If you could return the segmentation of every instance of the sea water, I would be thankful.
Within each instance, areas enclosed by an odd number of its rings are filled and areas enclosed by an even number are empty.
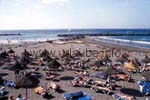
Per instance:
[[[120,36],[104,37],[99,38],[95,37],[94,38],[101,40],[105,40],[105,42],[111,42],[113,41],[109,41],[113,39],[114,44],[116,40],[117,41],[121,41],[125,44],[128,45],[130,43],[139,44],[141,44],[136,46],[138,46],[142,45],[143,47],[148,46],[150,49],[150,36],[144,36],[146,34],[150,34],[150,29],[73,29],[69,30],[65,29],[57,29],[57,30],[52,29],[50,30],[4,30],[0,31],[0,34],[21,34],[19,35],[0,35],[0,43],[4,43],[2,44],[9,43],[14,43],[31,42],[40,42],[50,40],[54,40],[58,39],[57,35],[60,34],[90,34],[103,33],[107,33],[111,34],[115,33],[120,34],[135,34],[133,33],[139,34],[143,34],[143,36]],[[148,45],[145,45],[146,44]]]

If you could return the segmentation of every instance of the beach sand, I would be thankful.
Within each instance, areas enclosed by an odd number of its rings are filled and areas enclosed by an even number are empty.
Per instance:
[[[145,50],[137,48],[121,46],[122,45],[114,45],[106,43],[95,42],[91,41],[88,39],[82,39],[83,43],[73,43],[73,42],[61,44],[44,42],[38,43],[33,43],[18,45],[1,45],[0,48],[3,48],[2,51],[4,50],[13,49],[16,53],[17,57],[18,55],[19,57],[24,50],[25,49],[29,50],[28,51],[33,53],[33,51],[37,52],[41,50],[47,49],[47,50],[55,52],[55,56],[59,56],[59,51],[63,49],[68,50],[74,50],[79,49],[84,52],[86,49],[91,50],[95,50],[99,51],[110,48],[115,48],[124,51],[129,51],[131,57],[136,57],[140,59],[142,59],[143,55],[145,55],[141,52],[146,52],[146,53],[150,50]],[[66,80],[62,80],[59,82],[56,83],[59,84],[65,92],[66,93],[74,92],[82,90],[83,91],[87,94],[91,94],[94,98],[94,100],[114,100],[114,98],[113,97],[106,94],[96,93],[94,92],[96,91],[87,88],[73,87],[70,84],[69,86],[69,82],[66,78]],[[147,96],[143,96],[139,95],[139,87],[137,82],[141,79],[141,75],[139,74],[133,74],[133,78],[135,79],[135,83],[130,83],[122,81],[118,81],[117,84],[127,88],[129,88],[133,90],[133,95],[137,97],[138,100],[145,100]],[[44,100],[40,95],[34,94],[36,93],[32,90],[34,89],[28,89],[28,100]],[[6,90],[9,91],[9,94],[14,94],[16,97],[18,94],[22,94],[24,96],[25,96],[25,92],[26,90],[21,88],[19,89],[15,89],[6,87]],[[4,65],[0,67],[0,73],[8,73],[8,74],[5,79],[14,80],[15,76],[14,77],[14,72],[3,69],[3,67],[5,67],[8,65]],[[74,72],[72,71],[65,70],[64,72],[58,72],[61,76],[58,77],[66,77],[64,76],[70,77],[74,76]],[[62,100],[63,98],[63,94],[65,93],[58,93],[54,92],[51,94],[55,97],[51,99],[54,100]],[[45,79],[40,79],[40,86],[47,86],[47,83],[50,81],[43,80]],[[115,63],[114,59],[116,58],[114,57],[112,57],[112,61]],[[42,68],[40,68],[40,72],[43,73]],[[90,73],[95,73],[91,70],[89,70]],[[91,58],[96,59],[92,55]],[[85,58],[84,56],[83,58]]]

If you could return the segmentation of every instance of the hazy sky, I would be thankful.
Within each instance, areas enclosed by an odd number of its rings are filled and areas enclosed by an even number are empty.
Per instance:
[[[150,0],[0,0],[0,29],[47,29],[66,28],[150,28]]]

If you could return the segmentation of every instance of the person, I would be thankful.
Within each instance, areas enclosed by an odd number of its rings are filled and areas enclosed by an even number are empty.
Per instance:
[[[9,100],[15,100],[14,95],[10,95],[9,98]]]
[[[19,94],[16,100],[25,100],[24,97],[23,99],[21,94]]]

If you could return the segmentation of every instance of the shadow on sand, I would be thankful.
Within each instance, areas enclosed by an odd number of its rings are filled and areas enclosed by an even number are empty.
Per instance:
[[[71,76],[63,76],[65,77],[61,77],[60,79],[65,81],[72,80],[75,78]]]
[[[0,73],[0,76],[3,77],[7,76],[9,74],[7,73]]]
[[[139,90],[127,88],[124,88],[120,90],[122,93],[132,96],[138,97],[142,97],[142,95]]]

